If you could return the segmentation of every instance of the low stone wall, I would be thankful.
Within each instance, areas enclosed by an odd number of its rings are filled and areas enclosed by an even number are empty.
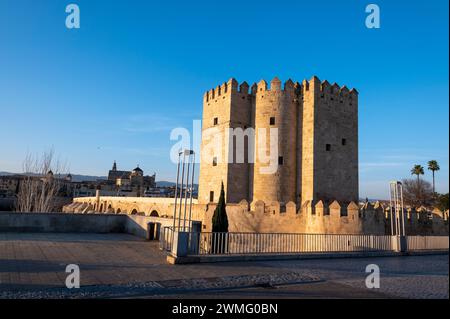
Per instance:
[[[125,232],[128,233],[133,234],[140,237],[146,237],[147,233],[147,226],[149,223],[153,223],[157,224],[159,228],[166,227],[173,227],[173,218],[164,218],[148,216],[130,215],[122,215],[127,217],[125,225]],[[155,232],[159,232],[158,228]],[[194,221],[193,223],[198,223]]]
[[[0,212],[0,232],[56,232],[106,233],[117,233],[124,232],[127,216],[123,215],[97,214],[87,215],[60,213],[29,213],[7,212]]]
[[[50,232],[73,233],[129,233],[140,237],[147,238],[148,234],[148,223],[154,223],[157,225],[155,229],[155,234],[159,232],[160,227],[172,226],[174,220],[165,218],[117,214],[107,214],[103,213],[97,214],[52,213],[29,213],[7,212],[0,212],[0,232]]]
[[[12,211],[14,210],[15,198],[9,197],[4,198],[0,197],[0,211]]]

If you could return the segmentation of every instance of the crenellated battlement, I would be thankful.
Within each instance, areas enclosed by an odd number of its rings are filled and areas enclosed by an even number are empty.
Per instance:
[[[249,87],[248,83],[245,81],[240,84],[236,79],[232,78],[229,81],[217,86],[217,87],[205,92],[204,97],[205,102],[208,102],[224,95],[234,93],[247,94],[255,96],[259,93],[272,92],[287,92],[298,95],[304,94],[306,92],[310,91],[310,87],[316,88],[323,94],[328,94],[345,98],[351,98],[358,95],[358,91],[354,88],[350,89],[345,85],[341,87],[335,82],[331,85],[327,80],[321,81],[317,76],[313,76],[309,81],[305,79],[301,82],[294,82],[293,80],[289,79],[283,83],[281,81],[278,77],[274,77],[270,82],[270,83],[263,79]]]
[[[247,82],[243,81],[240,85],[237,80],[231,77],[228,81],[223,83],[215,88],[210,89],[209,91],[205,92],[204,97],[204,102],[209,102],[220,97],[227,95],[231,95],[232,93],[249,94],[249,86]]]
[[[319,200],[315,202],[307,201],[298,207],[293,201],[285,204],[275,201],[269,203],[259,200],[249,204],[245,199],[235,204],[227,204],[226,208],[231,232],[264,232],[287,233],[317,233],[340,234],[363,234],[390,235],[390,214],[385,213],[390,209],[379,202],[373,203],[358,204],[354,202],[344,202]],[[405,211],[405,219],[406,232],[411,235],[427,234],[440,235],[448,234],[448,215],[436,209],[431,212],[427,210],[420,212],[413,209],[409,212]],[[204,222],[208,225],[215,208],[215,204],[210,204],[205,215]]]

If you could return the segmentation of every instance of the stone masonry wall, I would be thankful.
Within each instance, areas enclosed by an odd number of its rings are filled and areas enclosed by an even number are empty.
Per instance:
[[[251,205],[244,200],[237,204],[227,204],[226,209],[229,222],[229,232],[296,233],[339,234],[390,234],[390,214],[388,208],[379,203],[372,204],[368,203],[361,207],[352,202],[348,204],[341,204],[336,201],[329,204],[320,200],[313,206],[310,201],[297,210],[295,202],[289,202],[283,207],[278,201],[267,205],[259,200]],[[98,213],[93,208],[93,202],[97,201],[106,203],[112,206],[101,212],[108,214],[121,214],[134,215],[137,220],[142,216],[154,217],[164,221],[164,225],[171,225],[174,211],[173,199],[167,198],[131,198],[111,197],[91,198],[76,198],[72,204],[65,206],[64,212],[88,214]],[[448,212],[443,213],[436,209],[431,212],[423,208],[416,210],[409,210],[405,211],[406,219],[406,233],[410,235],[448,235]],[[194,203],[192,210],[192,220],[202,222],[202,231],[211,231],[211,222],[216,204],[202,204]]]
[[[283,84],[276,76],[269,84],[263,80],[249,88],[245,81],[240,85],[233,79],[205,93],[203,101],[203,119],[199,189],[199,203],[205,204],[217,202],[222,182],[224,182],[227,203],[238,203],[244,199],[251,203],[261,200],[267,203],[278,201],[283,207],[289,201],[295,202],[298,208],[310,201],[315,203],[319,200],[349,202],[358,200],[358,92],[354,89],[349,90],[346,86],[331,85],[326,81],[320,81],[315,75],[311,80],[300,83],[289,80]],[[245,160],[240,161],[235,157],[237,140],[229,134],[229,129],[242,129],[246,135],[244,143]],[[277,129],[278,153],[270,152],[270,129]],[[263,161],[259,153],[262,148],[266,150],[265,155],[278,167],[272,172],[268,172],[269,163]],[[211,138],[215,131],[221,133],[217,147],[212,147]],[[213,161],[211,155],[205,159],[204,154],[208,154],[217,152],[218,161]],[[266,129],[265,135],[259,129]],[[253,135],[248,133],[251,128]]]

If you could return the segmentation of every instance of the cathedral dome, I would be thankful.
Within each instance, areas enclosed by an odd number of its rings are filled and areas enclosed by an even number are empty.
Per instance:
[[[132,175],[135,176],[143,176],[143,170],[138,166],[132,170]]]

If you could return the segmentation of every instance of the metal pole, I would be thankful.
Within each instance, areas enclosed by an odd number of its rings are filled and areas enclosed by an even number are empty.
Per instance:
[[[395,204],[396,220],[396,235],[398,236],[400,235],[399,228],[399,224],[400,220],[399,216],[398,201],[398,197],[397,190],[398,192],[397,184],[395,184],[394,193]]]
[[[178,228],[180,228],[181,222],[181,214],[182,202],[183,194],[184,178],[185,172],[184,174],[185,168],[185,154],[183,151],[183,156],[182,173],[181,187],[180,194],[180,203],[178,219]]]
[[[399,184],[400,190],[400,195],[402,216],[403,233],[403,234],[401,235],[406,236],[405,225],[405,221],[403,199],[403,188],[401,183]]]
[[[400,233],[401,228],[400,227],[400,213],[401,213],[399,208],[398,191],[398,187],[396,182],[395,189],[395,197],[396,209],[397,227],[396,232],[397,236],[398,236],[402,235]]]
[[[195,168],[195,154],[193,151],[193,164],[192,171],[191,188],[190,200],[189,209],[189,216],[188,223],[189,221],[188,227],[191,227],[191,215],[192,207],[193,189],[194,182]],[[191,230],[192,232],[192,229]]]
[[[184,212],[183,225],[183,229],[184,233],[186,231],[185,226],[186,228],[186,222],[187,204],[187,197],[189,181],[190,173],[191,159],[190,152],[189,150],[188,159],[188,164],[186,178],[186,182],[185,199]]]
[[[392,183],[390,183],[390,219],[391,229],[391,233],[392,237],[394,235],[393,218],[394,217],[393,210],[393,194]]]
[[[179,178],[180,162],[181,158],[181,154],[179,151],[178,156],[177,173],[175,191],[175,204],[173,218],[173,230],[175,230],[176,216],[177,203],[178,189]]]
[[[397,186],[393,185],[393,201],[394,207],[395,225],[395,235],[399,236],[398,235],[398,222],[397,209],[396,192],[396,187]]]
[[[401,213],[400,209],[399,200],[398,185],[396,185],[396,197],[397,209],[398,227],[398,234],[400,237],[401,233]]]

